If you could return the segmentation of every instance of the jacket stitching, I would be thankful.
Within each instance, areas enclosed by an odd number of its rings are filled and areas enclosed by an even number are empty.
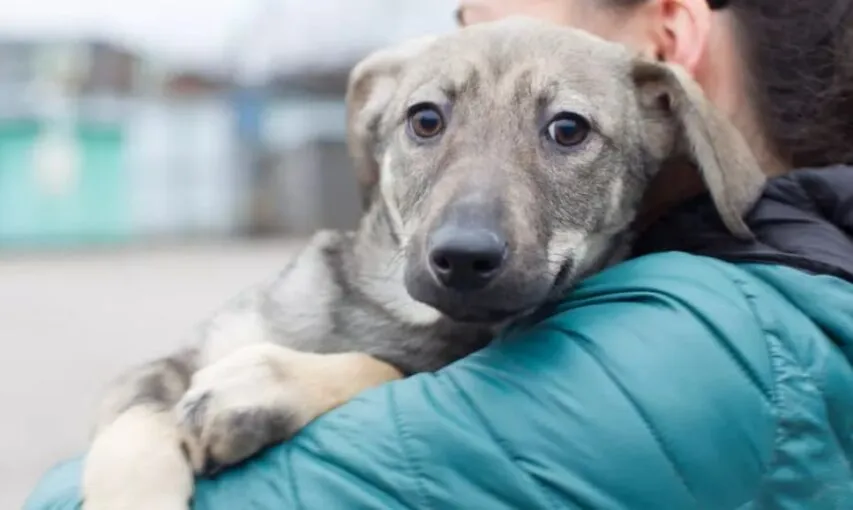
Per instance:
[[[774,377],[774,390],[780,386],[779,375],[781,370],[780,365],[786,361],[781,352],[783,348],[781,344],[781,338],[779,334],[763,322],[757,312],[757,307],[753,305],[757,297],[746,289],[751,285],[742,279],[732,275],[732,279],[744,295],[767,336],[775,340],[775,342],[767,341],[768,352],[770,350],[771,367]],[[784,412],[786,404],[781,392],[777,391],[779,397],[775,400],[778,404],[778,412],[775,412],[777,428],[773,454],[768,464],[768,468],[763,475],[761,487],[768,481],[768,477],[775,473],[780,465],[781,459],[780,451],[788,436],[782,417],[788,414]],[[814,376],[799,362],[795,362],[796,367],[800,369],[800,374],[803,379],[811,384],[824,402],[826,401],[826,393],[821,385],[825,385],[825,381]],[[851,462],[845,456],[844,463],[851,470]],[[796,356],[791,356],[796,361]]]
[[[655,442],[662,453],[664,458],[672,469],[680,483],[695,504],[694,508],[702,508],[698,499],[689,486],[681,469],[674,460],[670,449],[660,433],[654,426],[652,422],[649,418],[642,410],[641,406],[633,399],[628,391],[624,386],[607,367],[606,363],[599,359],[589,347],[582,342],[578,342],[578,346],[586,352],[598,365],[620,391],[640,418],[646,429]],[[586,338],[584,342],[590,342]]]
[[[292,449],[289,449],[287,453],[288,460],[287,464],[288,468],[288,479],[296,508],[305,508],[299,491],[299,485],[296,480],[295,471],[293,467]]]
[[[392,415],[395,428],[400,439],[399,443],[403,454],[407,462],[405,464],[409,469],[413,481],[415,498],[418,503],[416,508],[421,509],[426,509],[433,508],[429,501],[429,495],[427,490],[423,483],[423,471],[419,468],[420,464],[415,457],[414,453],[409,447],[409,442],[413,437],[411,433],[407,430],[400,415],[395,398],[391,395],[390,400],[392,408]]]
[[[482,427],[493,441],[499,446],[504,453],[531,481],[539,490],[544,499],[548,501],[549,507],[555,509],[561,507],[545,487],[533,476],[528,473],[524,469],[519,466],[520,460],[512,451],[511,447],[507,441],[500,437],[488,424],[488,422],[471,399],[461,388],[457,381],[455,381],[452,374],[446,372],[446,376],[457,390],[457,394],[463,399],[476,417],[480,422]]]
[[[779,348],[770,338],[779,339],[778,333],[765,322],[759,312],[756,302],[756,294],[749,289],[750,285],[743,279],[733,274],[728,274],[744,298],[752,313],[764,334],[766,347],[770,364],[773,383],[771,397],[771,401],[773,405],[774,427],[774,448],[767,466],[761,476],[762,480],[757,491],[759,494],[769,477],[778,467],[781,458],[780,453],[782,446],[785,441],[786,434],[782,422],[782,418],[786,404],[784,397],[780,389],[782,355]]]
[[[777,392],[776,380],[767,385],[749,369],[748,362],[732,348],[729,342],[722,342],[722,346],[727,354],[738,370],[748,381],[759,389],[763,397],[772,403]],[[693,313],[696,319],[704,324],[706,327],[722,337],[729,336],[719,331],[721,329],[708,317],[701,313]],[[767,334],[766,326],[757,319],[756,311],[750,302],[747,303],[754,318],[755,316],[762,333]],[[693,305],[689,300],[677,299],[679,302],[683,303],[685,307],[689,308]],[[738,290],[743,294],[743,289],[738,286]]]

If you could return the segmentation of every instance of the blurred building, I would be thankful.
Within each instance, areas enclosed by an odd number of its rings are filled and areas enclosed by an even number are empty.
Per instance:
[[[347,228],[355,225],[359,212],[358,196],[345,144],[345,86],[350,67],[372,49],[408,37],[451,28],[452,0],[431,3],[379,0],[315,0],[311,2],[278,0],[260,3],[255,13],[233,28],[233,36],[220,55],[174,60],[161,52],[145,50],[118,37],[21,35],[0,39],[0,248],[62,246],[264,234],[304,234],[319,228]]]
[[[17,40],[0,40],[0,245],[16,247],[125,242],[140,238],[234,233],[237,219],[233,185],[236,168],[228,141],[232,138],[228,107],[218,97],[229,85],[197,87],[188,92],[184,76],[163,71],[133,52],[108,42],[84,39],[60,40]]]

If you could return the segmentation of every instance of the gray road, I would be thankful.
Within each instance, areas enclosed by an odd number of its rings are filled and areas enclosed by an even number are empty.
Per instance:
[[[85,447],[92,410],[99,391],[115,374],[129,365],[168,352],[195,323],[242,288],[279,270],[292,254],[296,243],[276,243],[181,247],[68,255],[0,257],[0,339],[3,349],[0,366],[0,510],[19,509],[38,477],[57,460],[81,453]]]

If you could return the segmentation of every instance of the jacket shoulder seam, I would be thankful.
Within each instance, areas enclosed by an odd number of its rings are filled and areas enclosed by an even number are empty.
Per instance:
[[[416,508],[428,509],[433,508],[429,501],[429,495],[422,481],[424,479],[422,471],[419,466],[420,464],[415,458],[414,454],[408,445],[412,437],[401,417],[394,398],[392,397],[390,401],[392,408],[391,416],[397,433],[402,454],[406,462],[404,463],[410,473],[414,485],[413,490],[417,503]]]
[[[468,405],[472,412],[480,422],[483,429],[507,457],[511,459],[513,463],[529,479],[531,484],[535,485],[539,492],[548,503],[548,508],[554,509],[561,508],[557,501],[541,483],[519,466],[519,460],[506,440],[502,438],[488,425],[488,421],[477,408],[475,404],[465,392],[460,389],[457,393]],[[451,374],[447,373],[446,375],[451,383],[457,388],[460,388]]]
[[[756,303],[757,296],[750,289],[751,285],[743,278],[736,275],[728,275],[743,296],[764,336],[764,342],[770,362],[772,381],[770,400],[772,405],[774,426],[773,451],[761,477],[763,486],[768,474],[773,473],[780,460],[781,447],[784,441],[784,432],[781,417],[786,404],[780,390],[781,378],[781,366],[784,355],[780,352],[781,346],[779,345],[780,337],[779,332],[764,321]],[[771,342],[771,338],[777,340]]]

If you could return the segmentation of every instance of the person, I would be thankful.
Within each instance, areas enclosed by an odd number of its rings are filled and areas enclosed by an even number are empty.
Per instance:
[[[853,166],[853,130],[853,0],[462,0],[457,16],[463,26],[520,13],[586,29],[649,56],[683,66],[747,137],[771,179],[761,200],[746,220],[756,234],[755,242],[738,242],[727,235],[693,171],[684,167],[666,168],[647,196],[634,258],[587,280],[540,323],[511,331],[484,350],[434,374],[424,374],[383,386],[317,420],[295,439],[199,485],[193,508],[216,510],[276,508],[337,509],[347,508],[526,509],[544,508],[643,509],[853,509]],[[76,508],[79,498],[79,462],[69,462],[48,473],[30,499],[27,510]]]

